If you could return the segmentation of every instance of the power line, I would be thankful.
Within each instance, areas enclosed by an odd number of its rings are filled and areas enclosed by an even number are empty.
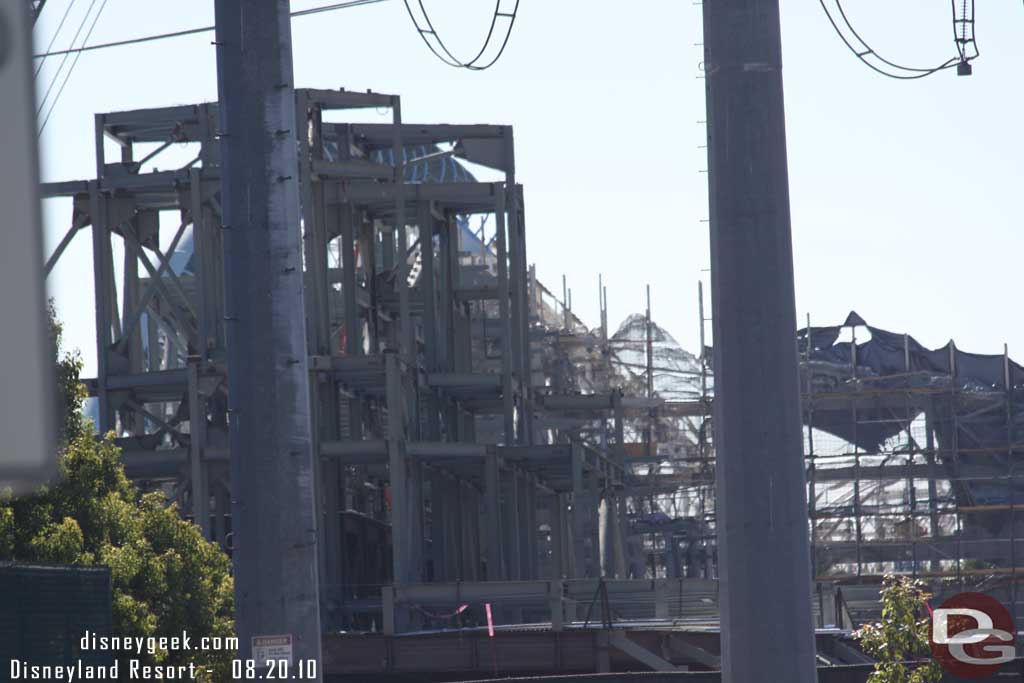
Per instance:
[[[61,85],[42,123],[38,134],[41,135],[58,103],[61,96],[79,60],[81,53],[75,54],[75,58],[67,72]],[[106,5],[108,0],[103,0],[83,41],[83,46],[87,43]]]
[[[43,110],[53,88],[59,78],[70,53],[65,53],[39,104],[36,114],[38,116]],[[90,4],[85,13],[80,24],[69,44],[73,47],[86,24],[94,6],[97,0],[91,0]]]
[[[34,58],[40,58],[44,59],[50,56],[58,56],[124,46],[215,31],[215,27],[211,25],[178,31],[140,37],[64,50],[43,53],[34,55]],[[380,3],[388,0],[349,0],[319,7],[296,11],[291,13],[292,18],[354,7]]]
[[[867,48],[867,51],[881,62],[896,69],[927,74],[933,73],[936,69],[932,68],[917,68],[904,66],[886,59],[883,57],[868,44],[854,28],[847,15],[840,0],[836,0],[836,6],[847,28],[858,41]]]
[[[948,68],[968,63],[979,54],[973,38],[973,17],[969,22],[958,20],[956,12],[956,0],[952,0],[954,36],[958,49],[958,56],[950,59],[937,66],[929,68],[908,67],[889,60],[883,57],[860,36],[847,16],[840,0],[834,0],[841,20],[850,34],[864,49],[858,49],[840,27],[835,17],[823,0],[819,0],[820,5],[836,34],[853,55],[864,64],[881,75],[900,80],[911,80],[923,78]],[[896,71],[891,71],[868,60],[869,55],[882,64]],[[974,54],[968,56],[966,49],[966,43],[971,43],[974,48]],[[967,22],[971,25],[972,37],[967,40],[966,33]],[[961,35],[956,34],[958,24],[962,25]],[[966,0],[964,2],[966,12]]]
[[[78,0],[70,0],[68,5],[46,49],[47,53],[51,50],[70,12]],[[33,77],[37,78],[46,60],[45,56],[42,61],[38,64]]]
[[[483,44],[475,57],[467,62],[461,61],[449,50],[440,36],[434,28],[422,0],[417,0],[420,11],[426,23],[426,28],[421,27],[410,5],[408,0],[403,0],[408,13],[421,38],[433,54],[441,61],[448,66],[476,71],[486,70],[495,64],[501,57],[508,43],[518,12],[519,0],[516,0],[512,12],[501,12],[501,0],[496,1],[491,23]],[[476,65],[491,44],[495,27],[499,17],[508,19],[508,25],[500,47],[495,57],[483,66]],[[432,35],[440,48],[440,53],[426,36]]]
[[[123,46],[170,38],[171,38],[212,31],[214,30],[214,26],[210,26],[162,34],[87,46],[65,50],[45,53],[34,55],[34,58],[45,58],[51,56],[65,55],[75,53],[79,53],[108,48]]]
[[[860,61],[873,70],[887,77],[903,80],[911,80],[925,77],[951,66],[956,61],[951,59],[936,67],[929,69],[908,68],[888,61],[878,55],[859,35],[853,28],[842,9],[841,4],[837,1],[843,19],[851,33],[861,42],[865,49],[861,51],[855,48],[839,27],[835,19],[823,0],[818,0],[835,32],[846,46]],[[874,56],[884,63],[904,71],[913,72],[913,75],[895,74],[880,68],[866,59],[869,54]]]

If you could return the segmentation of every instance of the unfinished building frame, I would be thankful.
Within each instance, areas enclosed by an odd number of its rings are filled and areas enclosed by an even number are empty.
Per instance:
[[[326,631],[366,632],[481,624],[493,606],[498,624],[549,621],[552,629],[648,619],[713,629],[717,611],[711,377],[708,348],[695,357],[687,353],[647,314],[632,317],[611,333],[604,286],[600,283],[601,324],[592,330],[573,314],[566,285],[560,298],[539,281],[526,256],[525,193],[516,180],[513,135],[510,126],[403,124],[399,97],[369,92],[296,90],[307,332],[316,477],[322,617]],[[43,185],[44,196],[71,202],[71,225],[46,265],[49,273],[78,233],[91,233],[98,375],[87,381],[101,432],[113,431],[129,475],[145,487],[162,488],[209,537],[231,550],[227,378],[222,240],[227,229],[221,218],[218,107],[213,103],[96,115],[96,178]],[[818,626],[848,623],[829,583],[815,589]],[[715,652],[686,649],[692,666],[716,667]],[[352,123],[358,108],[391,115],[389,123]],[[622,642],[618,648],[654,668],[666,667]],[[354,657],[359,645],[341,648]],[[168,159],[174,170],[156,170]]]
[[[937,595],[972,588],[994,593],[1017,612],[1017,492],[1021,485],[1015,462],[1020,435],[1020,384],[1023,370],[1007,354],[991,356],[962,352],[951,342],[941,350],[927,350],[912,338],[871,327],[853,313],[841,327],[807,327],[798,334],[803,357],[804,421],[813,553],[817,577],[847,584],[875,585],[885,573],[904,573],[930,581]]]
[[[580,396],[556,385],[539,340],[551,332],[550,319],[571,320],[526,265],[524,192],[516,180],[511,127],[402,124],[399,98],[375,93],[299,90],[296,105],[303,132],[298,135],[314,446],[320,457],[317,486],[321,509],[320,552],[326,615],[338,627],[366,623],[359,613],[385,583],[491,580],[642,575],[647,563],[627,556],[629,530],[623,423],[627,412],[645,410],[612,386],[602,395]],[[50,271],[77,233],[89,229],[92,239],[98,374],[86,384],[97,401],[99,431],[113,430],[131,478],[166,489],[211,538],[231,548],[222,249],[224,226],[220,216],[216,103],[96,115],[96,179],[46,184],[45,196],[71,198],[73,223],[46,266]],[[393,120],[385,124],[334,123],[324,119],[354,108],[387,109]],[[476,182],[453,158],[490,168],[504,177],[500,182]],[[170,150],[189,150],[191,161],[168,172],[152,168]],[[466,224],[470,215],[489,216],[490,235],[475,234]],[[106,158],[110,141],[121,151],[116,161]]]

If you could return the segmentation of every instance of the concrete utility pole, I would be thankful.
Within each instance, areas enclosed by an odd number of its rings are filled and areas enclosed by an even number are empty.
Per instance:
[[[29,491],[46,482],[57,473],[54,409],[52,397],[53,352],[48,339],[38,183],[37,134],[33,80],[31,8],[19,1],[0,3],[0,90],[6,94],[0,101],[0,114],[4,123],[0,130],[0,205],[4,217],[0,221],[0,314],[13,324],[4,325],[3,340],[4,353],[0,359],[0,385],[6,388],[0,399],[0,436],[6,446],[0,460],[0,489],[11,487],[16,493]]]
[[[715,442],[717,459],[717,528],[719,548],[723,683],[755,683],[766,679],[798,683],[816,682],[808,527],[802,444],[795,311],[778,0],[705,0],[703,6],[707,111],[712,277]]]
[[[218,0],[215,5],[222,149],[222,194],[229,382],[232,508],[236,622],[242,659],[270,643],[284,647],[284,639],[252,641],[260,636],[290,636],[293,662],[315,659],[320,673],[320,632],[315,503],[299,205],[296,118],[288,0]]]

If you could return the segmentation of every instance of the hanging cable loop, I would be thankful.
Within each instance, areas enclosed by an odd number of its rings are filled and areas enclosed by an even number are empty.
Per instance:
[[[854,56],[871,69],[887,77],[902,80],[910,80],[923,78],[943,70],[956,66],[959,74],[966,75],[972,71],[969,62],[979,56],[974,33],[974,0],[951,0],[953,32],[957,55],[934,67],[924,68],[906,66],[890,60],[882,56],[858,33],[844,10],[841,0],[834,0],[836,12],[830,9],[825,0],[819,0],[820,5],[835,32]]]
[[[474,57],[467,61],[460,60],[448,48],[433,24],[422,0],[416,0],[424,24],[421,23],[408,0],[403,0],[408,13],[418,34],[433,54],[443,63],[454,68],[461,68],[474,71],[486,70],[495,64],[501,57],[509,41],[519,8],[519,0],[515,0],[514,6],[511,12],[502,11],[502,0],[496,0],[495,6],[488,31],[481,47]],[[499,19],[507,20],[507,26],[497,52],[494,57],[484,64],[479,63],[491,45]]]

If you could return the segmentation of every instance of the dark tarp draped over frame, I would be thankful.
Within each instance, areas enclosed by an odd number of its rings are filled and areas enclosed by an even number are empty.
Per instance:
[[[803,386],[806,390],[809,372],[811,382],[810,409],[804,416],[811,425],[857,446],[862,453],[877,453],[887,440],[901,433],[929,407],[943,476],[972,480],[953,485],[960,505],[989,505],[1008,504],[1014,496],[1024,504],[1024,490],[1018,485],[1012,497],[1008,479],[1010,447],[1020,442],[1024,431],[1024,367],[1001,355],[985,355],[960,351],[952,341],[937,349],[928,349],[908,335],[894,333],[871,326],[852,311],[842,326],[804,328],[797,332],[798,350],[805,363]],[[877,391],[872,395],[885,394],[890,398],[851,401],[847,404],[814,400],[816,396],[848,395],[852,400],[865,386]],[[838,341],[844,329],[853,329],[852,338],[856,340],[856,374],[853,365],[854,341]],[[983,524],[993,532],[998,515]],[[924,449],[925,444],[915,444],[915,450]]]

